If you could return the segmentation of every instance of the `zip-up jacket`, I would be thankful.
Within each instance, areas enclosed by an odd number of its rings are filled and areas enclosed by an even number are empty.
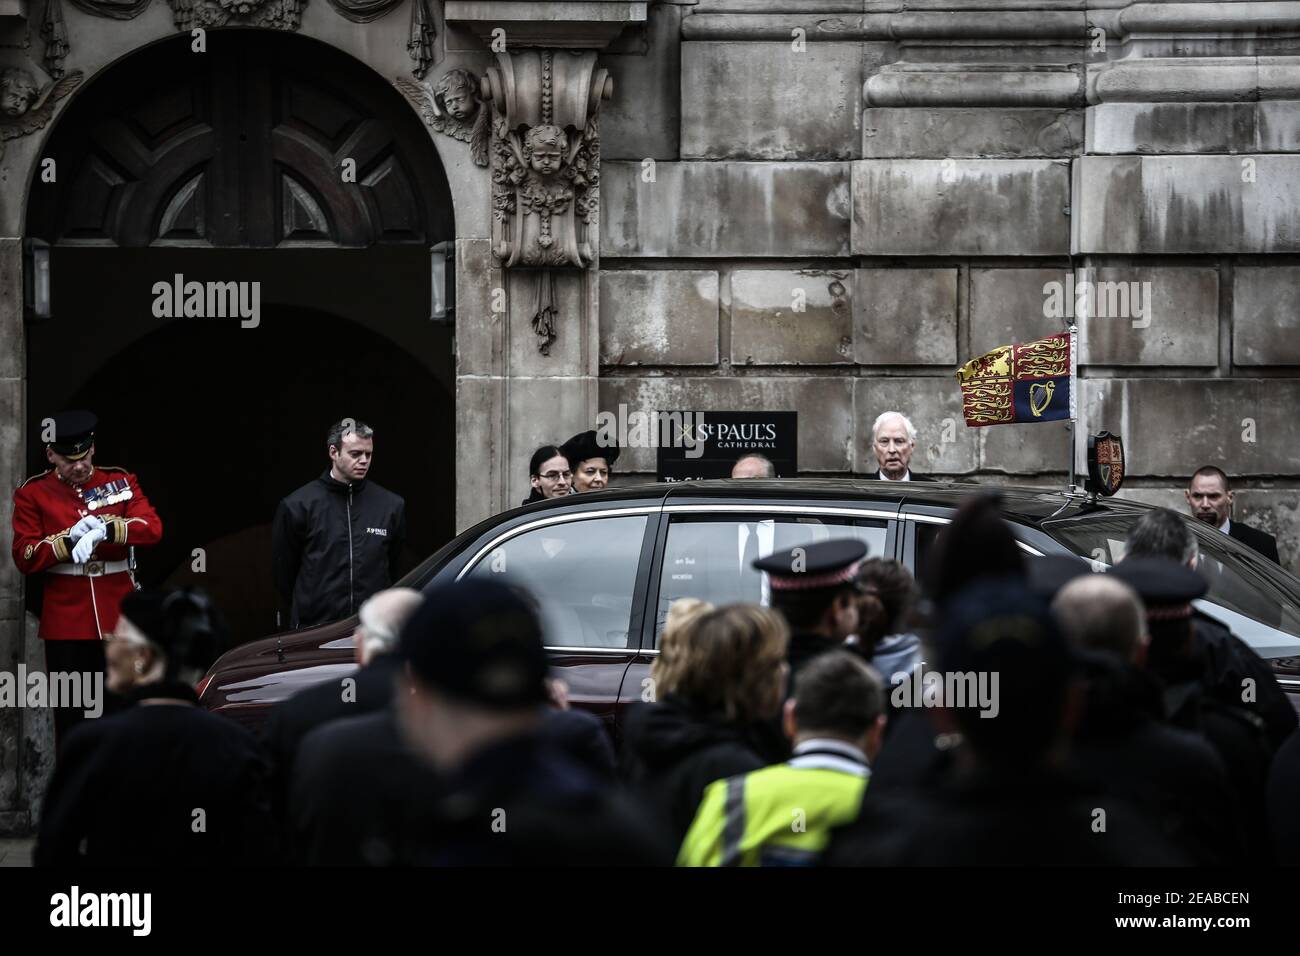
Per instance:
[[[327,469],[321,476],[282,499],[276,511],[272,529],[273,565],[276,585],[283,601],[290,606],[290,627],[302,628],[350,617],[367,598],[392,584],[406,531],[404,499],[368,480],[349,484],[334,480]]]

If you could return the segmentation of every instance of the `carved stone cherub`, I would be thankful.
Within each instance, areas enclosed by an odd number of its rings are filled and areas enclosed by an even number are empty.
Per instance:
[[[30,71],[16,67],[11,67],[0,72],[0,112],[10,119],[16,119],[26,114],[39,95],[40,88]]]
[[[426,124],[435,130],[469,144],[475,165],[486,167],[489,161],[490,112],[480,97],[479,81],[469,70],[457,68],[444,73],[432,90],[422,84],[400,77],[395,80],[397,86],[420,113]]]
[[[9,67],[0,72],[0,155],[2,155],[4,141],[29,134],[45,127],[53,116],[55,105],[79,86],[84,78],[82,70],[74,71],[42,89],[29,71],[19,67]]]

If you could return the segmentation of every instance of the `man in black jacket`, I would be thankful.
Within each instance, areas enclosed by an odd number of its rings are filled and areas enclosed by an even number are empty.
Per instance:
[[[333,425],[326,440],[331,468],[281,501],[273,522],[273,564],[277,589],[290,610],[289,627],[304,628],[345,618],[355,613],[363,601],[393,583],[405,534],[405,503],[401,497],[366,479],[373,457],[373,430],[363,423],[347,418]]]
[[[1194,473],[1185,495],[1192,514],[1198,519],[1219,529],[1276,563],[1280,563],[1276,539],[1271,535],[1230,518],[1234,496],[1225,473],[1215,466],[1203,466]]]

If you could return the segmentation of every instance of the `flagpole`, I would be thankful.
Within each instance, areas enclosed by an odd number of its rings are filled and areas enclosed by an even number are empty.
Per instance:
[[[1078,445],[1077,398],[1078,388],[1077,365],[1077,344],[1078,326],[1072,322],[1069,328],[1070,346],[1070,418],[1068,426],[1070,432],[1069,453],[1069,464],[1067,470],[1067,484],[1069,493],[1074,494],[1077,490],[1075,475]]]

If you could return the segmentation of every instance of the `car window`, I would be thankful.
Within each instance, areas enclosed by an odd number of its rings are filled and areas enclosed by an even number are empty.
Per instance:
[[[1202,602],[1225,609],[1236,623],[1232,630],[1253,646],[1267,638],[1266,629],[1277,629],[1294,637],[1300,637],[1300,609],[1294,587],[1288,587],[1285,573],[1263,557],[1237,547],[1231,538],[1216,529],[1189,519],[1201,554],[1199,569],[1209,583],[1209,590]],[[1123,559],[1128,532],[1140,517],[1140,512],[1089,516],[1045,524],[1043,529],[1076,554],[1108,567]],[[1242,623],[1254,621],[1257,640],[1240,631]]]
[[[522,587],[534,597],[540,607],[545,642],[548,646],[614,648],[627,646],[634,589],[647,518],[644,514],[579,520],[549,525],[521,533],[483,555],[467,574],[471,577],[498,575],[506,582]]]
[[[750,567],[752,561],[775,552],[833,538],[853,538],[865,542],[870,557],[882,557],[887,539],[887,524],[884,520],[758,514],[698,520],[678,519],[669,524],[658,586],[656,637],[663,627],[671,602],[690,596],[718,605],[739,602],[770,604],[770,589],[766,575]]]

